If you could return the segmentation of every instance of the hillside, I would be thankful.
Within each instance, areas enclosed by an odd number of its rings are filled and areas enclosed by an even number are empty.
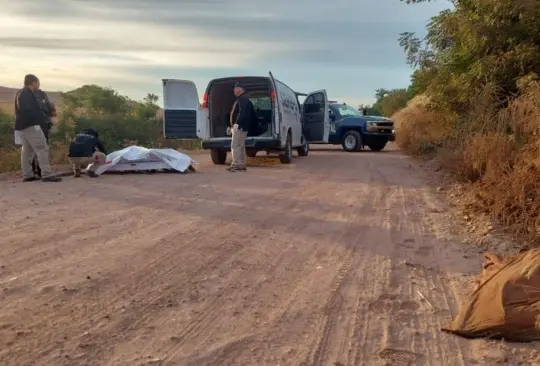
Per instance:
[[[0,109],[4,110],[8,112],[12,112],[14,99],[16,94],[19,89],[0,86]],[[50,99],[53,103],[58,104],[61,100],[61,92],[52,92],[46,91],[46,92]]]

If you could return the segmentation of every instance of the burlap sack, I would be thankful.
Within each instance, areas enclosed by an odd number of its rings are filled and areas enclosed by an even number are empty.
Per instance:
[[[486,261],[482,275],[481,283],[471,296],[467,305],[463,307],[450,325],[441,330],[469,338],[485,337],[494,338],[502,338],[513,341],[525,341],[540,340],[540,330],[537,321],[540,315],[540,248],[523,252],[514,257],[510,257],[503,260],[491,253],[485,253]]]

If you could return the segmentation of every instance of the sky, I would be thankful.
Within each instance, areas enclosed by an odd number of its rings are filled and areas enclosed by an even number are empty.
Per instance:
[[[201,96],[210,79],[229,76],[264,76],[271,70],[275,77],[298,92],[326,89],[330,98],[351,104],[372,103],[375,89],[408,87],[412,70],[406,64],[404,54],[398,43],[399,32],[412,31],[423,37],[427,21],[440,11],[449,7],[449,2],[442,0],[427,4],[407,5],[397,0],[194,0],[0,0],[0,86],[20,87],[25,74],[34,72],[40,79],[43,90],[66,91],[87,84],[96,84],[113,88],[134,99],[140,100],[149,92],[162,96],[161,78],[194,80]]]

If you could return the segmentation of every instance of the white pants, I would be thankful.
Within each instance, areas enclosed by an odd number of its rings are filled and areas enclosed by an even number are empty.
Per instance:
[[[232,129],[231,151],[232,155],[232,162],[231,166],[238,167],[245,167],[246,165],[247,157],[245,145],[245,140],[247,136],[247,131],[243,131],[239,129],[237,124],[235,124]]]
[[[30,178],[34,176],[34,173],[32,167],[32,161],[35,155],[41,170],[41,176],[44,178],[52,176],[53,172],[50,166],[49,157],[49,148],[44,134],[40,126],[36,125],[37,126],[31,126],[21,131],[19,135],[22,143],[21,167],[24,178]]]

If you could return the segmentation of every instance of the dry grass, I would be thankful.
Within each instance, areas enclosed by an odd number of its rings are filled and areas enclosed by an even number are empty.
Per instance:
[[[435,153],[438,147],[441,147],[451,132],[445,120],[446,117],[434,111],[429,110],[429,101],[427,97],[419,96],[413,99],[409,102],[407,107],[401,110],[392,116],[397,132],[397,143],[404,149],[414,155],[429,155]]]
[[[540,246],[540,84],[530,83],[522,86],[522,93],[520,97],[510,102],[507,108],[501,109],[494,103],[496,92],[490,89],[475,102],[475,110],[471,111],[465,123],[451,125],[450,121],[456,117],[437,113],[429,109],[429,103],[425,98],[413,100],[406,108],[394,115],[398,137],[398,144],[410,154],[435,157],[443,163],[443,167],[452,172],[458,180],[469,182],[475,198],[475,209],[484,211],[503,224],[519,238],[523,240],[524,246]]]
[[[21,162],[21,157],[20,148],[8,148],[4,149],[0,149],[0,173],[11,172],[15,172],[20,170]],[[67,153],[68,148],[64,145],[55,144],[50,147],[50,161],[52,165],[61,165],[68,164]]]

